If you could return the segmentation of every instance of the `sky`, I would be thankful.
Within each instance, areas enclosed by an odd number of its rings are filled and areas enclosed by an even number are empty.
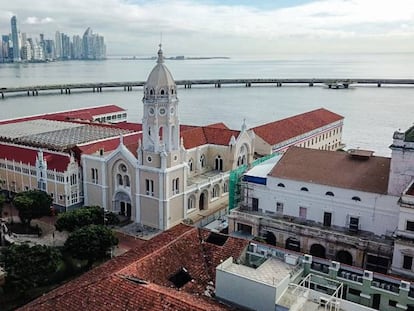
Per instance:
[[[19,31],[28,33],[28,37],[36,37],[43,32],[46,38],[54,39],[54,32],[58,30],[72,36],[76,34],[82,35],[88,26],[105,38],[108,55],[135,55],[142,56],[153,55],[161,39],[167,55],[206,56],[269,56],[280,53],[361,53],[414,52],[414,0],[226,0],[40,0],[36,1],[20,0],[0,1],[0,34],[10,34],[10,19],[13,15],[17,16]]]

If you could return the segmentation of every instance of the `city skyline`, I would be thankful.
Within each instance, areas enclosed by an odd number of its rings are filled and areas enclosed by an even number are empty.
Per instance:
[[[82,33],[87,25],[105,35],[108,48],[108,55],[151,55],[154,44],[158,42],[162,33],[162,41],[168,47],[169,54],[216,55],[271,55],[275,53],[299,52],[303,53],[340,52],[414,52],[414,3],[408,0],[384,1],[362,0],[334,0],[316,1],[308,0],[251,2],[247,1],[227,1],[223,3],[215,0],[191,1],[154,1],[138,0],[128,1],[116,0],[83,2],[79,1],[66,2],[45,0],[35,6],[29,6],[27,0],[19,0],[12,3],[0,3],[0,28],[3,34],[10,26],[10,19],[14,14],[19,17],[20,29],[30,29],[30,35],[43,33],[50,38],[56,30],[68,33]]]
[[[71,37],[63,32],[57,31],[55,33],[54,40],[49,38],[45,38],[44,33],[37,34],[32,37],[28,36],[26,32],[22,32],[18,27],[18,20],[16,16],[12,16],[10,22],[11,26],[9,35],[2,34],[0,45],[0,63],[9,62],[38,62],[60,60],[101,60],[106,58],[106,47],[104,37],[97,34],[88,26],[82,37],[76,34]]]

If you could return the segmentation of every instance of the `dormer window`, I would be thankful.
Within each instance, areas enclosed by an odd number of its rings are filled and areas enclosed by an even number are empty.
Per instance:
[[[309,191],[308,188],[304,187],[303,187],[299,190],[308,192]]]

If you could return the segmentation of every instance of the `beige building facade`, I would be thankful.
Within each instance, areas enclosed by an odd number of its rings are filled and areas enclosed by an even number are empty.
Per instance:
[[[254,148],[254,135],[243,126],[241,131],[230,130],[221,123],[204,127],[182,127],[179,122],[177,88],[171,74],[164,63],[162,50],[159,49],[157,63],[150,74],[144,87],[142,133],[136,151],[126,148],[121,135],[118,146],[114,151],[105,152],[104,149],[94,154],[82,155],[82,162],[86,205],[99,205],[110,211],[121,214],[140,224],[163,230],[167,229],[185,220],[191,223],[215,213],[225,212],[228,204],[228,180],[230,171],[243,164],[249,164],[253,160]]]

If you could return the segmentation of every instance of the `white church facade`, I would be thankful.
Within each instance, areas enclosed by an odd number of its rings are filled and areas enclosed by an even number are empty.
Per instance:
[[[125,215],[138,223],[162,230],[168,229],[186,219],[197,221],[200,217],[226,210],[229,190],[228,183],[229,172],[239,165],[252,163],[254,150],[254,136],[243,127],[241,131],[228,130],[222,123],[205,127],[181,127],[179,123],[177,89],[173,77],[164,63],[161,47],[156,65],[150,74],[144,87],[142,133],[138,139],[139,143],[135,154],[124,145],[122,136],[117,148],[111,151],[82,156],[82,162],[86,205],[99,205],[108,210]]]

